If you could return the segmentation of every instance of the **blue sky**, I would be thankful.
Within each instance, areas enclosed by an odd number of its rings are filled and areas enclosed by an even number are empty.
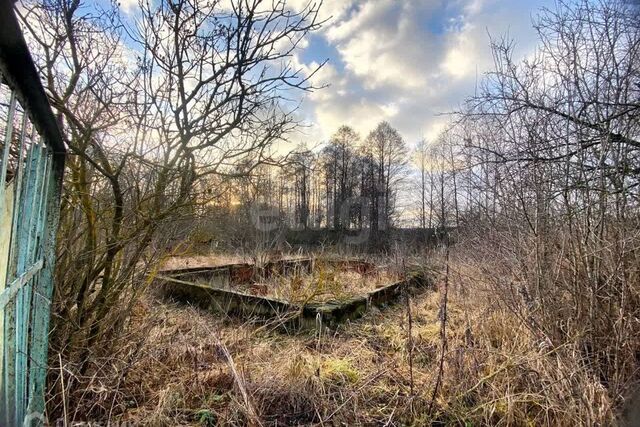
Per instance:
[[[516,55],[524,56],[532,52],[536,44],[536,36],[532,26],[532,19],[541,7],[553,7],[553,0],[456,0],[452,1],[432,0],[324,0],[322,15],[331,19],[321,31],[310,37],[306,46],[294,59],[309,69],[326,59],[330,61],[313,80],[317,84],[327,84],[331,86],[305,97],[301,114],[310,126],[299,138],[310,143],[325,140],[342,124],[352,125],[364,137],[380,120],[387,120],[401,131],[408,143],[413,144],[422,136],[432,140],[447,120],[442,114],[455,109],[468,95],[473,94],[476,82],[493,65],[489,45],[489,35],[496,37],[507,35],[516,41]],[[293,7],[303,4],[305,0],[292,0]]]

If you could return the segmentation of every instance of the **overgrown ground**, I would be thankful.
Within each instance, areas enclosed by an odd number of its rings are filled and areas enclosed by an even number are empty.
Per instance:
[[[262,295],[299,304],[333,301],[342,301],[359,295],[363,295],[384,286],[397,282],[402,279],[402,275],[382,269],[365,274],[324,265],[316,268],[310,273],[287,275],[277,275],[259,280],[255,283],[231,286],[233,289],[256,295]]]
[[[138,425],[534,425],[600,425],[612,422],[614,400],[585,367],[579,355],[568,344],[555,347],[539,338],[483,284],[469,277],[482,277],[469,266],[453,261],[451,267],[446,323],[446,345],[440,388],[434,396],[442,347],[441,322],[443,272],[437,272],[438,290],[411,298],[410,305],[399,304],[381,311],[374,310],[361,319],[321,333],[307,332],[287,336],[274,327],[211,314],[188,307],[168,304],[147,296],[135,308],[133,322],[135,329],[121,353],[99,362],[81,397],[66,396],[80,405],[66,409],[68,420],[128,421]],[[61,390],[61,384],[53,384],[53,389]]]

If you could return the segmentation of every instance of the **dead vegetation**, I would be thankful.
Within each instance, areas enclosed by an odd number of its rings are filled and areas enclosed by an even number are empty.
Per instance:
[[[396,282],[401,279],[401,275],[382,269],[376,269],[370,272],[364,273],[325,264],[320,264],[309,273],[298,273],[290,275],[282,274],[260,279],[254,283],[237,285],[230,285],[235,289],[252,294],[271,297],[298,304],[317,303],[331,301],[342,301],[374,290]]]
[[[186,268],[209,267],[218,266],[228,264],[247,262],[249,258],[238,255],[221,254],[215,253],[217,254],[199,255],[188,255],[169,257],[162,263],[161,270],[169,270],[181,268]]]
[[[451,264],[449,301],[447,308],[447,341],[440,387],[432,403],[431,398],[437,379],[440,343],[440,292],[426,293],[410,301],[412,323],[409,337],[408,308],[400,304],[381,311],[374,309],[360,320],[327,330],[289,335],[278,332],[272,327],[211,314],[189,307],[166,304],[146,297],[135,308],[132,321],[136,328],[122,354],[105,358],[102,367],[96,363],[93,374],[82,380],[84,387],[73,387],[75,395],[67,396],[69,420],[127,421],[139,425],[423,425],[427,424],[484,425],[601,425],[613,422],[615,399],[593,374],[583,357],[567,343],[555,345],[540,338],[497,296],[491,284],[474,279],[483,275],[465,259],[453,257]],[[62,401],[60,383],[53,386],[55,401]],[[80,378],[65,378],[66,385]]]
[[[264,266],[273,252],[303,249],[341,253],[347,247],[377,254],[401,275],[410,250],[407,241],[418,230],[401,229],[400,181],[410,160],[401,134],[384,121],[363,141],[349,126],[341,127],[318,153],[306,147],[282,160],[262,156],[297,126],[294,111],[280,112],[278,100],[292,87],[306,92],[314,87],[291,63],[274,76],[259,71],[275,60],[286,60],[302,40],[321,26],[315,1],[294,16],[278,1],[272,4],[273,17],[264,22],[261,1],[230,15],[217,9],[221,2],[176,1],[170,9],[142,2],[140,61],[133,70],[111,67],[123,34],[117,4],[97,15],[82,2],[57,0],[49,4],[25,1],[23,21],[37,49],[53,106],[66,122],[65,137],[70,153],[61,215],[50,343],[48,420],[78,421],[124,421],[146,425],[611,425],[640,381],[640,197],[639,89],[640,31],[637,8],[629,1],[561,1],[537,14],[534,24],[539,44],[533,55],[520,62],[509,38],[491,40],[494,66],[446,129],[433,141],[419,144],[413,154],[421,239],[413,239],[421,261],[439,266],[439,290],[329,330],[291,336],[277,331],[275,325],[244,322],[154,300],[145,290],[161,260],[185,247],[232,251],[215,259],[199,251],[166,261],[190,267],[236,260],[235,251],[246,251],[246,260]],[[325,272],[307,279],[275,279],[260,291],[302,301],[341,297],[378,283],[346,274]],[[184,88],[185,70],[201,70],[200,83]],[[167,33],[183,48],[166,52],[161,42]],[[265,41],[253,38],[255,25],[263,28]],[[210,75],[210,57],[222,71]],[[441,246],[452,237],[450,258]],[[282,51],[276,48],[287,38],[293,43]],[[200,27],[207,41],[194,37]],[[49,60],[46,51],[61,52]]]

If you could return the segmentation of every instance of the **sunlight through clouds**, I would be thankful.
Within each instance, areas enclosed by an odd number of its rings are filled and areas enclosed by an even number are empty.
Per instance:
[[[303,95],[298,113],[299,119],[307,124],[305,131],[291,138],[297,142],[316,144],[326,140],[340,125],[349,124],[366,135],[379,120],[388,120],[399,129],[411,145],[442,121],[441,114],[455,110],[465,97],[473,93],[476,82],[493,64],[489,45],[490,37],[500,37],[507,34],[517,42],[516,54],[524,56],[532,53],[534,37],[531,21],[532,14],[541,7],[550,5],[552,0],[536,0],[531,2],[500,0],[323,0],[319,19],[326,22],[320,31],[303,40],[290,58],[292,66],[310,78],[314,86],[324,88]],[[288,0],[285,5],[294,13],[301,12],[311,3],[307,0]],[[130,16],[135,14],[138,0],[121,0],[120,7]],[[222,0],[219,5],[221,11],[227,10],[233,0]],[[313,70],[325,60],[329,60],[322,69],[312,76]],[[283,40],[281,48],[285,48],[289,41]]]
[[[551,2],[544,0],[529,3],[502,0],[418,1],[369,0],[356,2],[325,2],[326,14],[334,16],[318,36],[326,46],[319,48],[320,43],[311,41],[302,56],[311,64],[321,62],[321,55],[329,54],[326,69],[314,76],[314,82],[330,83],[330,86],[307,97],[302,112],[306,119],[315,122],[313,127],[318,133],[306,138],[325,139],[342,124],[348,124],[366,133],[379,120],[390,120],[403,134],[409,143],[414,143],[426,132],[440,127],[441,114],[456,108],[465,97],[473,93],[476,79],[493,64],[489,46],[490,36],[501,36],[507,33],[517,41],[517,53],[524,56],[532,51],[534,34],[531,24],[531,15],[538,8]],[[305,2],[296,0],[291,4],[300,7]]]

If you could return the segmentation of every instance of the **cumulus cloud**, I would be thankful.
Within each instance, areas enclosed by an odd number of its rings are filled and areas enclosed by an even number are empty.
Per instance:
[[[291,58],[293,67],[308,76],[328,57],[329,62],[310,78],[313,85],[328,87],[305,95],[298,114],[309,126],[292,138],[312,144],[327,140],[340,125],[349,124],[364,136],[381,120],[387,120],[401,132],[409,143],[416,143],[423,135],[433,140],[446,121],[442,114],[456,109],[465,97],[472,94],[477,80],[493,65],[488,35],[499,36],[506,34],[515,39],[521,56],[531,53],[535,42],[535,33],[531,26],[531,16],[542,6],[552,6],[554,0],[513,1],[509,0],[323,0],[319,18],[327,21],[321,30],[307,38],[299,46],[300,50]],[[287,6],[296,12],[318,3],[313,0],[287,0]],[[135,11],[138,0],[120,0],[120,6],[127,12]],[[222,0],[221,7],[234,0]],[[289,41],[283,39],[283,50]]]
[[[343,17],[356,2],[355,0],[323,0],[319,15],[319,19],[322,21],[329,20],[329,19],[335,22],[343,18]],[[287,6],[294,10],[298,11],[302,10],[310,5],[314,6],[318,4],[318,1],[304,0],[287,0]]]
[[[335,25],[327,31],[327,39],[335,45],[347,70],[362,79],[366,88],[373,89],[386,86],[404,89],[414,89],[422,87],[428,82],[429,72],[419,65],[428,63],[441,54],[433,38],[421,38],[424,22],[420,21],[419,16],[426,16],[433,12],[434,6],[428,2],[400,2],[393,0],[380,0],[365,3],[347,19]]]
[[[138,0],[119,0],[118,3],[124,12],[129,13],[133,12],[138,6]]]
[[[379,120],[388,120],[401,131],[411,144],[423,136],[434,137],[446,121],[440,114],[455,109],[466,96],[472,94],[478,75],[489,69],[493,61],[489,47],[489,35],[501,36],[507,33],[517,41],[521,56],[532,51],[535,40],[535,33],[531,26],[531,17],[540,6],[549,4],[552,0],[537,0],[533,2],[514,2],[507,0],[378,0],[342,1],[336,0],[323,3],[328,11],[323,14],[335,16],[317,37],[321,38],[323,49],[318,53],[318,43],[311,42],[303,56],[308,60],[316,54],[329,54],[330,63],[314,77],[314,83],[329,83],[329,87],[313,94],[305,101],[303,114],[313,123],[315,138],[325,139],[342,124],[349,124],[364,134],[373,128]]]

